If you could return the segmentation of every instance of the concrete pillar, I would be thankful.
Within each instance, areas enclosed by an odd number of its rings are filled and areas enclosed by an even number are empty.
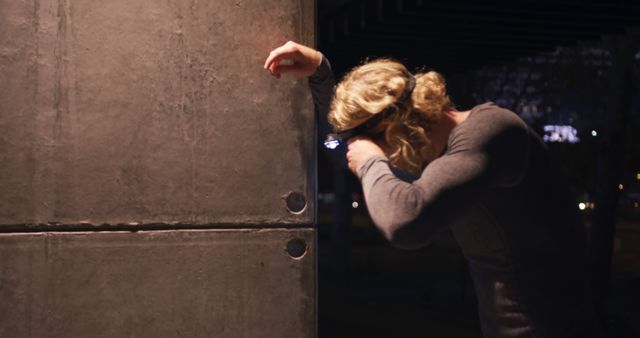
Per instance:
[[[238,229],[234,230],[202,230],[119,232],[115,231],[83,232],[12,233],[0,236],[0,336],[7,337],[315,337],[315,263],[314,232],[309,229],[270,229],[258,230]],[[300,250],[290,248],[304,242],[310,244]]]
[[[2,313],[0,332],[1,337],[200,337],[315,337],[315,118],[305,79],[272,79],[261,67],[269,50],[289,39],[314,44],[315,8],[314,0],[158,1],[0,0],[0,293]]]

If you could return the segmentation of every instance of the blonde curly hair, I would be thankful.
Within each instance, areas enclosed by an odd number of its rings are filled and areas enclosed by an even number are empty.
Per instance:
[[[430,138],[430,131],[433,125],[437,124],[443,114],[454,108],[446,92],[446,84],[444,79],[439,73],[432,71],[415,74],[415,87],[410,97],[406,100],[399,102],[413,75],[400,63],[391,59],[378,59],[366,63],[351,70],[337,86],[328,117],[329,121],[338,132],[353,128],[363,123],[369,118],[389,108],[396,110],[379,124],[384,127],[384,137],[391,150],[389,157],[391,164],[415,175],[419,175],[425,164],[436,156]]]

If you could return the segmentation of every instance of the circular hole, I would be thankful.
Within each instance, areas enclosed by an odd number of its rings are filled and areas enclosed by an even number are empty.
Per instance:
[[[287,252],[290,256],[294,258],[298,258],[302,257],[306,253],[307,247],[306,243],[304,240],[297,238],[290,240],[287,244],[286,248]]]
[[[292,192],[287,195],[285,199],[288,210],[293,213],[300,213],[305,209],[306,205],[306,200],[303,194],[298,192]]]

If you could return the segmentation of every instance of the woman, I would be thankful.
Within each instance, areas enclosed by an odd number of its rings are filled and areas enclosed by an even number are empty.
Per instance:
[[[319,51],[290,42],[272,51],[264,65],[276,78],[287,73],[308,77],[318,113],[328,113],[328,119],[339,134],[349,137],[347,157],[349,167],[360,179],[369,212],[375,224],[393,245],[402,248],[416,248],[426,245],[436,232],[450,227],[469,264],[477,294],[484,337],[596,337],[599,331],[594,317],[587,280],[584,234],[571,194],[550,163],[544,143],[517,115],[492,103],[481,104],[468,111],[456,111],[446,93],[444,78],[435,72],[412,74],[401,64],[391,60],[376,60],[352,69],[332,92],[333,82],[328,62]],[[400,172],[410,173],[412,178],[403,178]]]

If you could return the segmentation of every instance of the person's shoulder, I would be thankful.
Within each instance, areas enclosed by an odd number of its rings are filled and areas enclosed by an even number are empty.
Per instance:
[[[522,119],[514,112],[508,109],[502,107],[492,102],[488,102],[475,106],[471,111],[471,115],[477,115],[479,121],[490,121],[496,123],[514,123],[518,125],[523,127],[526,125]]]
[[[505,142],[516,141],[520,142],[528,132],[528,127],[524,121],[514,112],[499,106],[492,102],[486,102],[472,108],[466,120],[457,127],[453,136],[470,142],[476,147],[482,147],[488,143],[492,143],[498,140]]]
[[[495,133],[510,129],[518,129],[524,131],[528,128],[525,122],[514,112],[508,109],[499,106],[492,102],[487,102],[482,104],[475,106],[467,119],[471,128],[476,129],[484,130],[491,133]]]

